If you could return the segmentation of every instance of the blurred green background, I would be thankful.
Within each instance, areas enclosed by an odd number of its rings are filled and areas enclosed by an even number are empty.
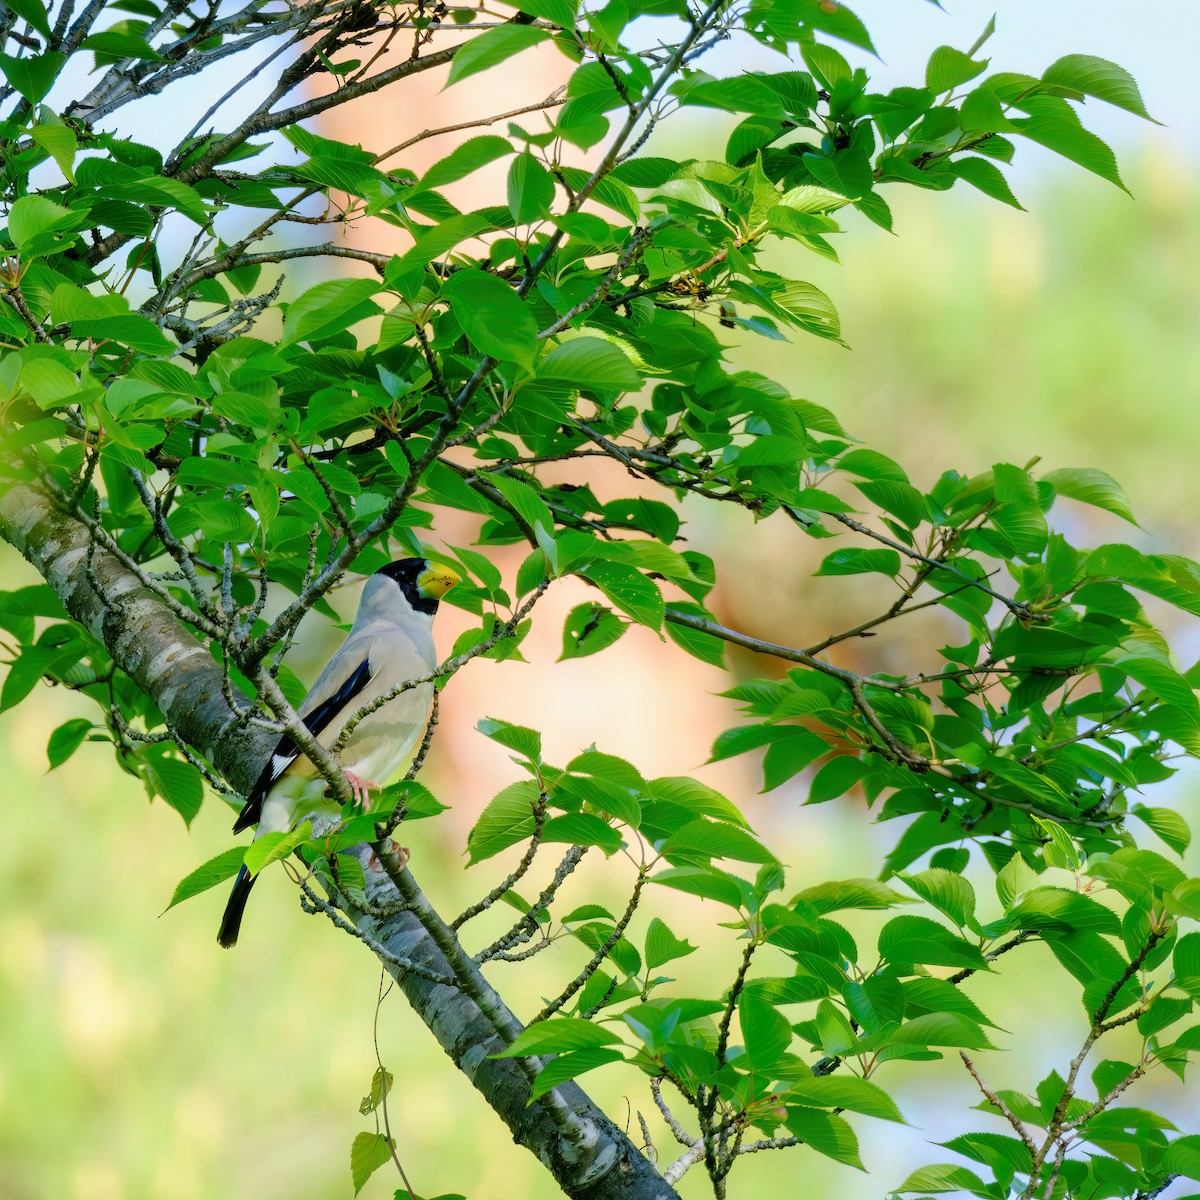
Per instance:
[[[230,844],[230,810],[211,797],[191,829],[116,769],[104,744],[88,744],[66,765],[47,775],[44,744],[55,725],[92,712],[64,690],[39,687],[27,703],[0,718],[6,782],[6,868],[0,872],[0,1196],[7,1200],[200,1200],[207,1197],[302,1200],[350,1196],[349,1149],[354,1133],[374,1127],[356,1111],[376,1066],[372,1030],[379,973],[357,945],[299,911],[294,890],[278,869],[256,891],[241,945],[225,954],[214,943],[223,887],[160,917],[178,878]],[[1196,555],[1200,222],[1197,180],[1181,145],[1153,136],[1121,159],[1135,200],[1082,173],[1027,171],[1016,188],[1029,213],[1008,210],[962,189],[947,195],[894,193],[897,237],[850,218],[839,267],[811,259],[803,272],[836,300],[851,351],[811,339],[785,346],[748,339],[741,361],[782,379],[798,394],[833,408],[849,430],[902,463],[921,486],[951,465],[968,474],[1000,461],[1103,467],[1124,483],[1146,533],[1133,535],[1140,546]],[[558,762],[592,740],[659,773],[696,773],[728,791],[790,865],[789,881],[869,874],[899,829],[866,826],[857,800],[801,810],[802,780],[765,798],[751,761],[699,769],[715,731],[737,722],[715,670],[683,669],[641,629],[600,658],[551,670],[569,594],[528,644],[529,668],[478,663],[446,692],[444,726],[425,778],[452,811],[408,834],[417,878],[450,916],[502,875],[504,861],[462,873],[462,849],[473,815],[513,771],[470,727],[484,713],[532,722],[569,710],[551,745]],[[390,1121],[411,1180],[420,1193],[461,1192],[473,1200],[557,1195],[542,1167],[513,1144],[400,999],[388,998],[379,1021],[380,1051],[397,1080]],[[825,1195],[867,1200],[898,1184],[913,1166],[947,1157],[929,1143],[960,1129],[962,1110],[978,1099],[957,1063],[896,1065],[907,1128],[856,1119],[869,1177],[806,1153],[751,1156],[732,1177],[732,1196]],[[743,514],[691,512],[690,543],[730,563],[719,597],[728,618],[761,635],[804,641],[845,624],[844,594],[803,579],[813,547],[780,521],[751,530]],[[1083,1032],[1076,995],[1046,996],[1035,950],[970,991],[997,1025],[1002,1052],[979,1056],[990,1085],[1031,1087]],[[677,966],[681,981],[731,977],[739,949],[710,908],[674,895],[653,898],[677,933],[705,944]],[[577,968],[583,953],[565,948],[537,959],[519,979],[517,1014],[527,1016]],[[651,1104],[633,1073],[608,1068],[581,1081],[619,1123]],[[1070,507],[1055,517],[1083,545],[1129,536],[1116,519]],[[592,864],[575,897],[596,886],[620,903],[627,873],[617,860]],[[330,647],[329,631],[315,628],[296,669],[308,680]],[[1156,1103],[1187,1118],[1185,1089],[1159,1072]],[[0,560],[5,587],[34,581],[32,571],[9,550]],[[1195,775],[1162,793],[1195,821]],[[390,1197],[400,1180],[385,1168],[363,1190],[370,1200]],[[1185,667],[1200,650],[1195,628],[1177,631]],[[684,1179],[684,1196],[710,1194],[695,1171]],[[438,634],[446,648],[456,627],[450,616]],[[852,928],[868,937],[878,923],[864,918]]]

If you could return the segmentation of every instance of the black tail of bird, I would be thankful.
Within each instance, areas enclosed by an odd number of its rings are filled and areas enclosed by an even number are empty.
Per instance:
[[[218,944],[226,949],[236,944],[245,907],[255,879],[243,864],[238,874],[225,909],[218,936]]]

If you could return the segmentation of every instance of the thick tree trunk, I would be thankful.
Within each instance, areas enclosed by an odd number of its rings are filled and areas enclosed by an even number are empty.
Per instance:
[[[529,1105],[530,1079],[536,1074],[537,1060],[492,1059],[521,1029],[520,1023],[485,979],[432,908],[409,873],[391,864],[388,875],[372,876],[371,899],[388,917],[349,914],[384,953],[380,958],[442,1047],[522,1144],[539,1157],[567,1195],[585,1200],[667,1200],[678,1195],[622,1132],[572,1083]],[[225,701],[221,668],[188,628],[116,558],[100,550],[90,552],[88,528],[32,486],[16,486],[0,497],[0,536],[14,545],[50,584],[72,617],[102,641],[118,666],[154,701],[172,728],[240,791],[252,785],[274,738],[244,723]]]

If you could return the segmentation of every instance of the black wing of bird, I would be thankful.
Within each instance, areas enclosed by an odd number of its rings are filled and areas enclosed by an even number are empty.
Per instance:
[[[272,787],[301,753],[290,735],[284,733],[277,744],[250,793],[233,827],[235,834],[260,821],[263,801]],[[336,691],[303,717],[303,723],[315,737],[319,735],[339,712],[364,689],[372,674],[369,659],[364,658],[357,668]]]

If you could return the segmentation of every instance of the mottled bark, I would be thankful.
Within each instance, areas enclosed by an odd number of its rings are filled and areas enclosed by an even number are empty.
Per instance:
[[[392,878],[372,872],[370,899],[387,917],[349,914],[388,955],[382,961],[441,1046],[512,1132],[514,1140],[536,1154],[568,1195],[583,1200],[670,1200],[677,1195],[650,1163],[575,1084],[564,1085],[530,1106],[530,1060],[492,1059],[520,1031],[520,1023],[474,965],[406,870]],[[50,584],[72,617],[102,641],[118,666],[154,701],[174,731],[238,789],[250,788],[273,739],[269,733],[243,725],[224,697],[221,668],[188,628],[116,558],[100,550],[89,553],[89,531],[80,521],[56,508],[44,492],[19,485],[0,496],[0,536],[14,545]],[[425,973],[454,982],[435,982],[388,959],[410,962]]]
[[[98,549],[90,554],[90,533],[84,524],[56,507],[46,494],[30,486],[15,486],[0,496],[0,535],[18,549],[52,587],[72,617],[103,643],[119,667],[154,701],[172,729],[212,764],[238,790],[251,788],[272,739],[268,733],[241,722],[224,697],[222,668],[196,637],[160,600],[114,557]]]

